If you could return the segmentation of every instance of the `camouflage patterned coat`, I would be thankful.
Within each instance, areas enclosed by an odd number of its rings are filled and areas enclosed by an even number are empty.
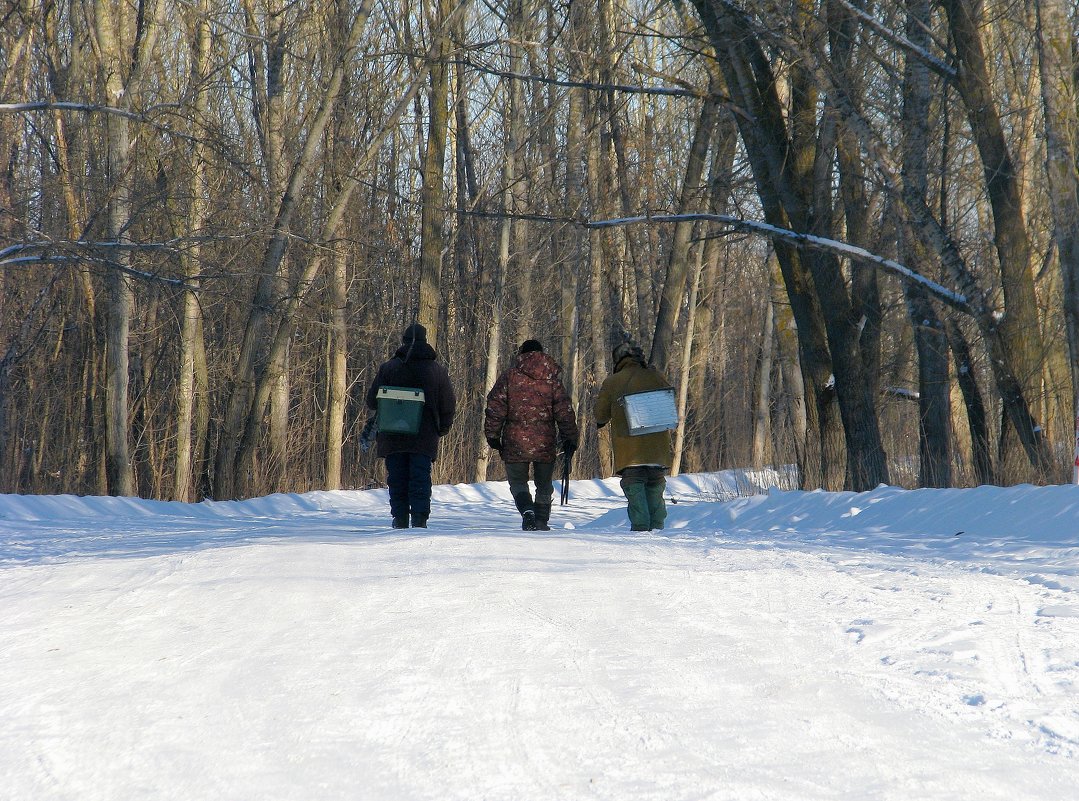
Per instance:
[[[577,442],[579,434],[575,415],[566,390],[561,381],[561,368],[550,356],[542,352],[528,352],[517,357],[515,365],[501,374],[487,397],[484,430],[485,437],[501,439],[503,445],[501,453],[503,460],[509,463],[532,462],[554,462],[561,443],[567,441]]]

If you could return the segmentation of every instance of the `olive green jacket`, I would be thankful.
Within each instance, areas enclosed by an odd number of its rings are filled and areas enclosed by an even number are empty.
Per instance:
[[[631,356],[626,356],[615,367],[615,371],[603,382],[595,406],[596,424],[601,428],[610,421],[612,442],[614,451],[614,471],[620,474],[625,467],[641,465],[655,465],[669,468],[673,461],[671,433],[666,431],[636,436],[629,436],[625,408],[619,401],[626,394],[670,387],[669,383],[659,371],[643,365]]]

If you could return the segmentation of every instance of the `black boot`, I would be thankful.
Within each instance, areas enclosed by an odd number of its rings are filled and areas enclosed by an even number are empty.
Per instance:
[[[550,531],[549,521],[551,510],[551,504],[540,504],[535,504],[536,524],[536,530],[545,531]]]
[[[427,523],[428,517],[425,515],[412,515],[411,522],[413,528],[427,528]]]
[[[409,521],[407,516],[394,516],[392,523],[392,527],[396,529],[404,529],[409,527]]]
[[[522,517],[522,530],[528,531],[532,531],[536,530],[536,514],[531,495],[527,492],[521,492],[514,496],[514,502]]]

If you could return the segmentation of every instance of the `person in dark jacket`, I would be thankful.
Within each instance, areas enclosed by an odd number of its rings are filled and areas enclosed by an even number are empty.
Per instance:
[[[456,400],[446,367],[438,362],[435,350],[426,340],[426,328],[416,322],[404,330],[401,344],[391,359],[381,365],[366,395],[366,403],[372,413],[377,412],[377,395],[380,386],[407,387],[422,389],[424,393],[424,404],[418,433],[414,435],[379,431],[376,436],[376,454],[385,459],[393,528],[425,528],[431,511],[431,470],[437,456],[439,441],[451,428],[456,408]],[[377,416],[373,420],[377,429]]]
[[[673,463],[671,434],[664,431],[635,436],[630,436],[624,405],[619,402],[626,394],[669,388],[670,384],[659,371],[647,365],[641,348],[629,340],[618,344],[612,351],[613,373],[603,381],[595,406],[595,419],[600,429],[610,421],[615,473],[621,476],[620,485],[628,502],[628,513],[632,531],[645,531],[663,528],[666,515],[663,493],[666,485],[664,474]]]
[[[570,457],[577,448],[578,428],[574,411],[567,392],[561,380],[561,367],[545,352],[539,340],[529,339],[521,345],[513,365],[500,375],[487,397],[484,431],[488,444],[502,456],[514,503],[522,516],[522,530],[548,530],[553,496],[553,475],[559,446]],[[536,489],[534,500],[529,489],[530,468]]]

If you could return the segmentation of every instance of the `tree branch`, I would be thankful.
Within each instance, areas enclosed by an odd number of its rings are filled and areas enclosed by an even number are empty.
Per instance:
[[[799,246],[830,251],[869,264],[875,265],[904,280],[919,284],[941,302],[968,315],[975,314],[966,297],[923,276],[911,269],[895,261],[842,241],[801,233],[762,222],[743,219],[727,215],[707,213],[690,213],[692,214],[652,215],[587,222],[583,224],[587,228],[602,228],[650,222],[675,223],[689,221],[716,222],[728,226],[735,230],[752,232],[784,240]]]
[[[0,103],[0,113],[21,113],[31,111],[58,110],[69,110],[112,114],[133,120],[140,121],[145,119],[144,115],[122,109],[104,105],[79,103],[67,101],[33,101],[22,103]]]
[[[710,97],[709,92],[685,88],[636,86],[623,84],[609,84],[584,81],[571,81],[529,74],[498,70],[463,58],[459,63],[474,70],[506,79],[536,82],[569,88],[582,88],[597,91],[616,91],[631,94],[648,94],[683,97],[706,98]]]

